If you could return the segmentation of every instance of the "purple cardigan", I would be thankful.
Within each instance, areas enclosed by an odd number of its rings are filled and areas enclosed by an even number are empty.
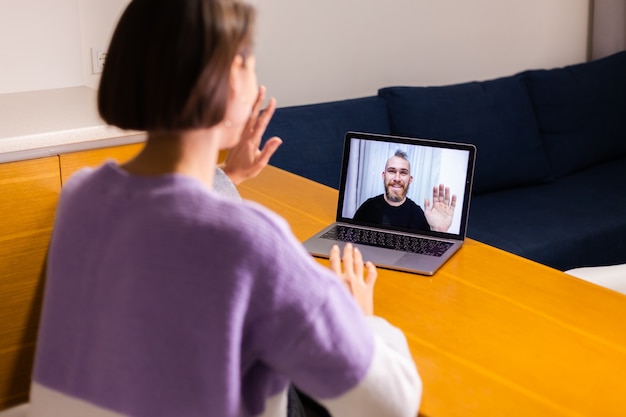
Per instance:
[[[282,412],[286,389],[290,382],[322,402],[329,400],[329,408],[350,406],[354,399],[345,399],[367,381],[377,384],[398,383],[418,396],[409,402],[407,412],[417,412],[421,386],[402,335],[399,348],[381,342],[346,290],[328,269],[322,267],[304,251],[283,220],[257,204],[224,199],[193,179],[179,175],[152,177],[131,176],[110,162],[97,169],[78,172],[64,187],[58,207],[48,259],[45,295],[31,399],[32,417],[47,415],[42,410],[51,408],[68,417],[86,412],[100,410],[111,416],[243,416]],[[391,375],[371,377],[375,362],[390,370]]]

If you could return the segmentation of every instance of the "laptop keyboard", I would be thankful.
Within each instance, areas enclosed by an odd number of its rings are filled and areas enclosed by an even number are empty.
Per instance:
[[[431,239],[403,235],[353,227],[337,225],[319,237],[327,239],[391,249],[439,257],[443,255],[453,244],[449,242],[445,242]]]

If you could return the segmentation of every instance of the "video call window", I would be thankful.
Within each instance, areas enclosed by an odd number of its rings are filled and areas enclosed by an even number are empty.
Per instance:
[[[410,174],[413,178],[406,195],[424,210],[424,201],[427,197],[432,203],[433,187],[442,184],[450,188],[452,194],[456,194],[457,200],[454,218],[448,233],[456,234],[460,233],[461,209],[464,203],[469,155],[468,151],[399,143],[394,143],[361,139],[352,139],[350,145],[350,154],[348,164],[342,214],[344,218],[352,219],[356,211],[365,200],[385,193],[382,176],[387,160],[395,154],[398,149],[405,152],[410,163]]]

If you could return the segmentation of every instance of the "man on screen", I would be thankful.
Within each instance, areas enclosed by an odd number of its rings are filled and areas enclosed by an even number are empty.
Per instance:
[[[430,230],[442,232],[447,232],[451,225],[457,198],[456,195],[450,195],[450,189],[442,184],[433,188],[433,202],[432,207],[427,197],[424,202],[424,210],[407,196],[408,189],[413,178],[410,173],[410,164],[405,152],[397,150],[393,156],[387,160],[382,176],[385,193],[368,199],[358,208],[354,216],[354,220],[368,223],[383,224],[421,230]]]

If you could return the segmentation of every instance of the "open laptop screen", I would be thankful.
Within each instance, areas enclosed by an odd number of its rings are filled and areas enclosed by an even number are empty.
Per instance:
[[[393,229],[459,238],[464,238],[467,224],[475,150],[472,145],[428,140],[374,135],[353,132],[348,132],[344,145],[344,158],[341,179],[338,212],[338,220],[351,223],[388,226]],[[379,215],[377,207],[384,205],[383,200],[388,202],[403,201],[404,197],[416,204],[420,209],[411,209],[425,212],[433,208],[433,187],[439,188],[440,183],[449,188],[451,197],[455,195],[456,201],[451,222],[447,230],[431,230],[427,215],[423,215],[427,223],[417,220],[411,220],[407,223],[408,218],[414,219],[414,214]]]

